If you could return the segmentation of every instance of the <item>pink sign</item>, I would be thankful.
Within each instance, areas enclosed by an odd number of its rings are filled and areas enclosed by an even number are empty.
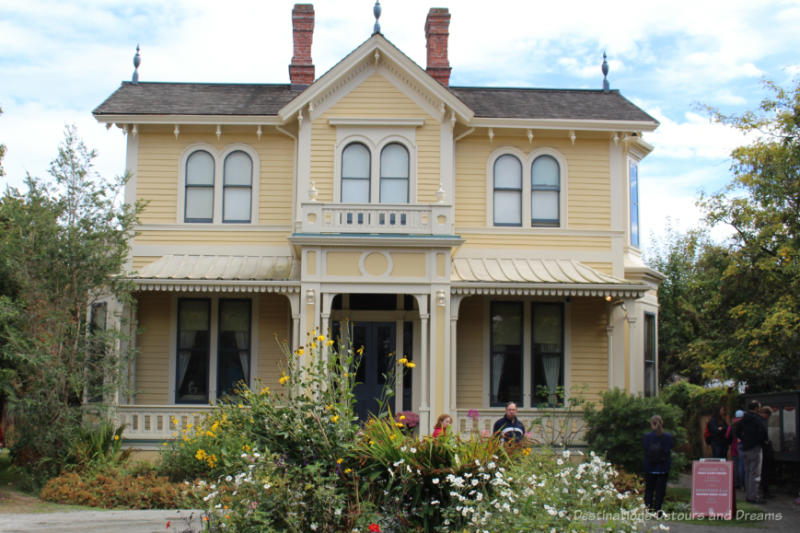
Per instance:
[[[721,518],[729,520],[734,518],[735,504],[735,494],[733,484],[733,465],[731,461],[693,461],[692,480],[691,512],[692,518],[708,517]]]

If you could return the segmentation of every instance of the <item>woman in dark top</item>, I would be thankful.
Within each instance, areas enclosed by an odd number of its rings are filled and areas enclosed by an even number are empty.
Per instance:
[[[709,421],[707,426],[708,432],[708,443],[712,449],[712,457],[726,459],[727,455],[728,447],[731,441],[730,435],[728,431],[728,424],[725,418],[726,414],[725,406],[720,406],[712,416]]]
[[[663,419],[658,415],[654,415],[650,421],[652,431],[644,435],[643,443],[644,455],[643,466],[645,477],[645,504],[651,511],[660,512],[666,489],[667,479],[671,463],[671,451],[674,445],[674,440],[671,434],[663,431]]]

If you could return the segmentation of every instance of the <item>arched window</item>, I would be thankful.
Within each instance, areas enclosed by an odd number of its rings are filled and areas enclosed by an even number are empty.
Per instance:
[[[371,169],[370,150],[363,144],[354,142],[345,147],[342,153],[341,194],[341,199],[342,203],[370,203],[370,187]]]
[[[184,218],[185,222],[213,222],[214,196],[215,162],[211,154],[203,150],[194,151],[187,159],[186,164],[185,195],[185,209]]]
[[[522,218],[522,166],[518,158],[508,153],[497,158],[494,163],[494,224],[501,226],[521,226]]]
[[[409,152],[404,146],[398,143],[390,143],[383,148],[381,152],[380,163],[380,197],[379,201],[382,203],[409,203]]]
[[[558,226],[560,221],[560,168],[556,159],[548,155],[543,155],[536,158],[532,164],[531,189],[531,226]]]
[[[229,154],[225,159],[223,173],[223,222],[234,223],[250,222],[251,218],[253,162],[249,155],[243,151],[237,150]]]

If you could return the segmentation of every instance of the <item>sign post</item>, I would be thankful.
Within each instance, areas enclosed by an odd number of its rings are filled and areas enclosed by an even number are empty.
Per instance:
[[[733,479],[733,462],[722,459],[702,459],[698,461],[694,461],[692,467],[692,481],[691,514],[692,518],[719,518],[727,520],[732,520],[735,514],[735,495]]]

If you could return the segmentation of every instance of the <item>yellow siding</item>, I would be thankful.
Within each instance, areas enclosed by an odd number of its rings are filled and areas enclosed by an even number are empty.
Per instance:
[[[143,294],[138,297],[138,325],[141,331],[137,339],[137,345],[139,352],[136,359],[135,376],[135,404],[165,404],[170,403],[168,398],[169,384],[170,332],[170,319],[171,297],[167,294],[155,293],[157,294]]]
[[[287,136],[265,134],[259,142],[254,134],[224,134],[219,141],[210,126],[208,134],[190,133],[181,133],[177,139],[170,133],[139,133],[137,180],[137,199],[149,201],[140,218],[141,224],[152,224],[175,223],[177,219],[180,157],[188,146],[197,143],[206,143],[221,151],[228,146],[239,143],[247,145],[257,153],[260,160],[259,178],[259,224],[286,225],[291,223],[291,206],[294,160],[294,141]]]
[[[273,389],[279,387],[278,381],[281,375],[281,365],[284,360],[284,356],[276,340],[276,334],[281,343],[288,340],[290,335],[289,319],[290,315],[289,302],[285,296],[273,294],[260,295],[259,304],[258,343],[257,350],[258,363],[256,376],[262,386],[266,385]]]
[[[492,177],[488,168],[489,158],[494,151],[503,147],[514,147],[526,155],[541,147],[553,148],[563,154],[566,159],[568,168],[567,183],[567,207],[568,213],[567,226],[571,229],[610,229],[610,175],[608,141],[587,139],[578,140],[573,146],[567,138],[536,138],[532,147],[525,136],[510,137],[500,136],[491,141],[482,135],[474,135],[459,142],[456,148],[456,229],[467,227],[486,227],[487,203],[492,198],[487,198],[487,184],[491,186]]]
[[[440,124],[383,76],[376,73],[339,100],[336,104],[315,120],[312,126],[311,161],[311,179],[315,181],[320,202],[331,202],[334,197],[334,172],[336,128],[328,124],[329,119],[335,117],[358,118],[423,118],[426,124],[416,129],[417,167],[417,200],[421,203],[435,202],[440,179]]]
[[[557,249],[577,251],[582,250],[609,250],[612,241],[607,237],[592,237],[565,235],[532,235],[524,233],[517,234],[495,233],[487,233],[485,234],[476,234],[462,235],[467,240],[461,249],[479,248],[484,249],[494,249],[503,248],[537,250],[548,249]]]
[[[234,230],[228,231],[206,231],[198,230],[194,231],[180,230],[143,230],[136,238],[136,244],[197,244],[218,245],[286,245],[289,232],[249,231],[238,231]]]
[[[483,377],[484,369],[483,362],[484,354],[483,349],[484,345],[483,300],[479,297],[472,297],[466,299],[461,303],[457,328],[457,365],[456,369],[457,391],[456,403],[459,408],[480,408],[483,404]]]
[[[574,299],[571,308],[571,373],[572,391],[580,391],[581,387],[586,386],[586,398],[593,401],[599,400],[598,394],[607,389],[608,379],[608,362],[605,306],[603,301],[598,299]]]

